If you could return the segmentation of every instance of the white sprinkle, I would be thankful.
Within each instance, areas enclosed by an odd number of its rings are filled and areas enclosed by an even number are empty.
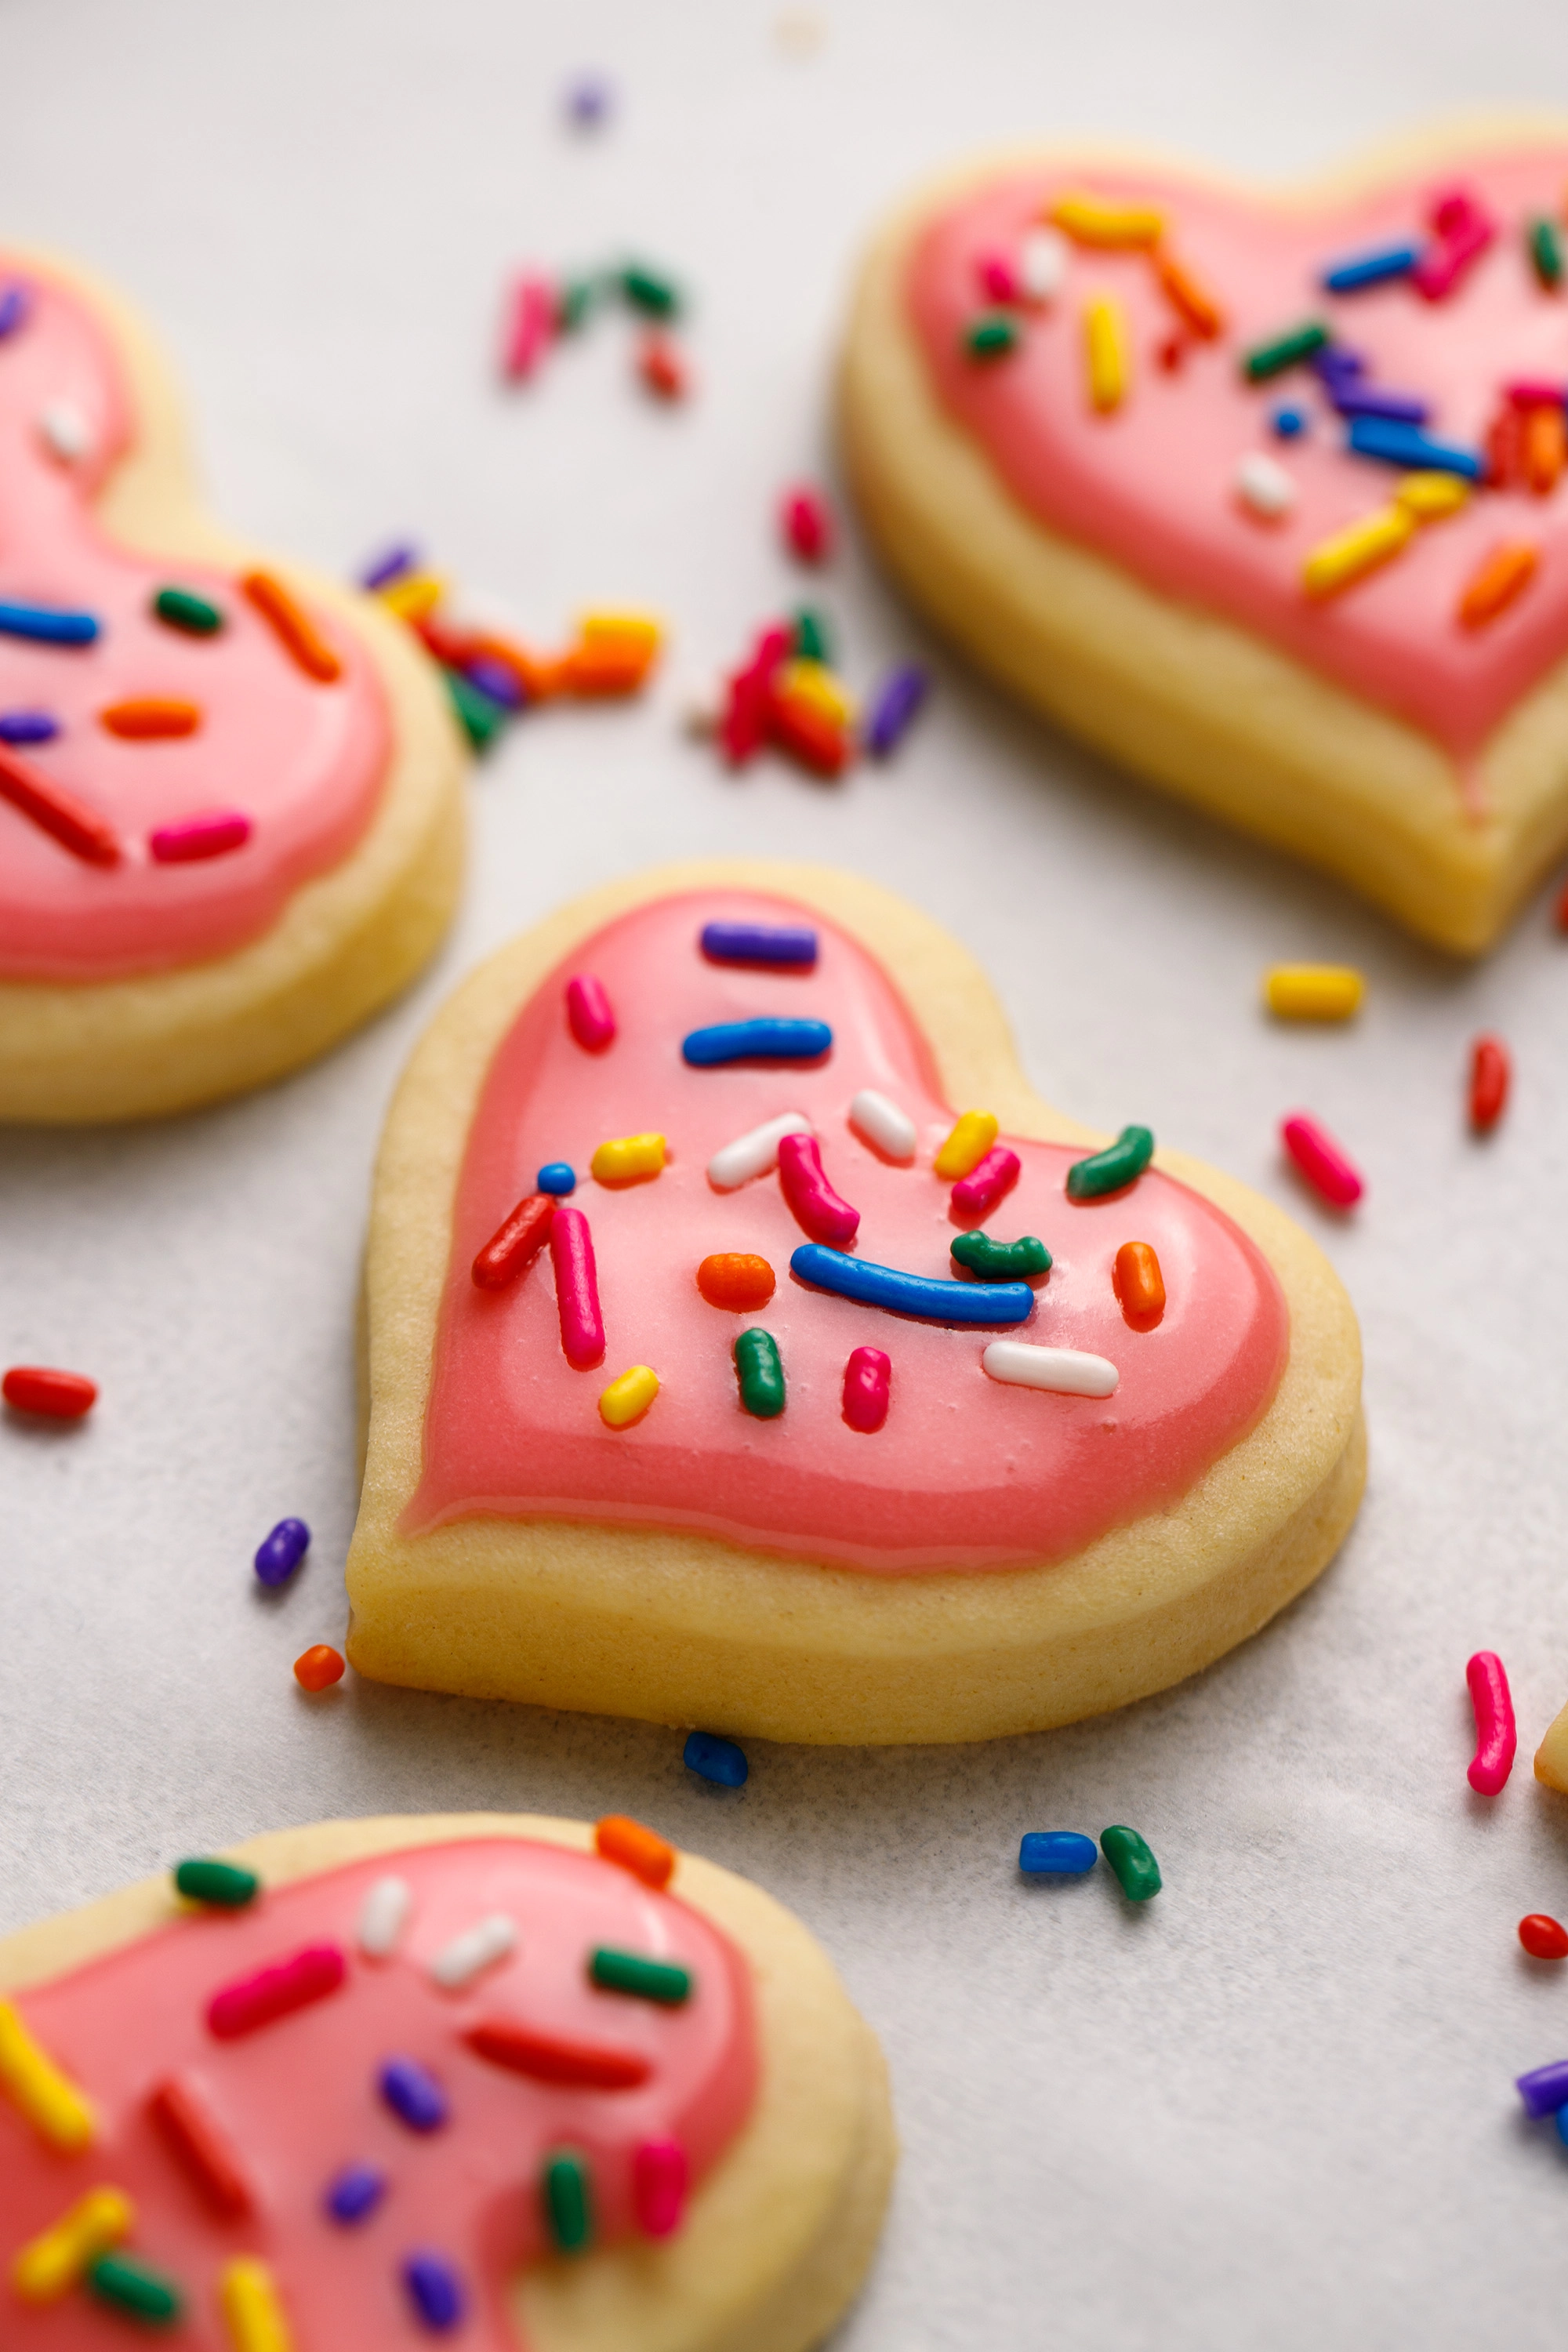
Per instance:
[[[877,1090],[867,1088],[857,1093],[848,1108],[848,1122],[852,1129],[889,1158],[900,1161],[914,1158],[918,1139],[915,1124],[897,1104]]]
[[[733,1190],[776,1165],[778,1144],[786,1134],[813,1132],[812,1122],[802,1113],[789,1111],[731,1141],[713,1155],[707,1166],[708,1181],[719,1191]]]
[[[1234,478],[1237,498],[1254,513],[1264,520],[1276,520],[1289,511],[1296,502],[1297,488],[1292,477],[1275,460],[1263,453],[1255,451],[1246,454],[1238,462]]]
[[[1021,245],[1018,262],[1018,281],[1025,299],[1038,305],[1048,305],[1059,291],[1065,278],[1068,257],[1067,241],[1051,228],[1038,227],[1026,232]]]
[[[405,1881],[396,1876],[386,1876],[374,1883],[364,1898],[358,1918],[357,1939],[361,1951],[368,1958],[380,1959],[390,1957],[400,1939],[412,1906],[412,1890]]]
[[[996,1340],[985,1347],[982,1360],[984,1370],[997,1381],[1057,1392],[1101,1398],[1110,1396],[1119,1386],[1119,1369],[1107,1360],[1082,1350],[1038,1346],[1016,1341]]]
[[[459,1990],[482,1971],[510,1954],[518,1941],[516,1925],[507,1915],[489,1915],[447,1944],[430,1963],[430,1973],[437,1984],[447,1990]]]
[[[79,408],[67,398],[58,398],[47,403],[40,412],[37,422],[39,434],[53,456],[64,464],[75,464],[89,456],[93,445],[92,429]]]

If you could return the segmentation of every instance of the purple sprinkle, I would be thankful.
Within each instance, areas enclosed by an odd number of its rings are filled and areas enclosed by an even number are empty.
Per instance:
[[[1330,396],[1336,410],[1346,417],[1371,417],[1418,425],[1426,423],[1430,414],[1430,404],[1415,396],[1362,387],[1344,380],[1330,384]]]
[[[700,934],[701,952],[711,961],[784,967],[811,967],[817,961],[818,940],[816,930],[807,926],[781,926],[715,921],[705,924]]]
[[[330,2217],[343,2225],[353,2225],[368,2218],[380,2203],[387,2187],[385,2175],[367,2165],[352,2165],[340,2173],[330,2185],[323,2202]]]
[[[378,2086],[384,2101],[410,2129],[422,2133],[433,2132],[447,2120],[448,2107],[444,2090],[426,2068],[409,2058],[395,2058],[385,2063],[378,2074]]]
[[[1331,386],[1363,375],[1366,365],[1364,356],[1343,345],[1331,343],[1318,350],[1310,362],[1321,381]]]
[[[917,665],[909,664],[893,670],[878,691],[863,740],[863,748],[872,758],[882,759],[891,755],[920,709],[929,690],[928,674]]]
[[[430,2252],[410,2254],[402,2266],[402,2277],[417,2317],[426,2328],[438,2333],[458,2326],[465,2314],[465,2295],[457,2272],[443,2257]]]
[[[388,585],[414,570],[418,561],[418,549],[411,543],[404,542],[392,545],[365,566],[359,575],[359,584],[367,592],[375,592]]]
[[[516,712],[523,708],[527,698],[520,680],[507,665],[489,656],[477,655],[462,664],[463,673],[475,687],[503,709]]]
[[[27,289],[19,282],[12,282],[0,296],[0,340],[7,338],[25,323],[30,308],[30,301]]]
[[[1534,2117],[1542,2117],[1557,2113],[1568,2103],[1568,2060],[1553,2063],[1517,2077],[1517,2086],[1528,2114]]]
[[[279,1521],[265,1538],[255,1555],[254,1566],[257,1576],[265,1586],[275,1587],[283,1583],[296,1570],[309,1547],[311,1534],[306,1523],[295,1517]]]
[[[592,129],[599,127],[608,116],[611,105],[611,91],[608,83],[599,75],[584,74],[569,84],[565,99],[566,112],[572,122],[580,128]]]
[[[48,714],[41,711],[18,710],[0,714],[0,741],[16,746],[39,744],[54,740],[60,731],[58,722]]]

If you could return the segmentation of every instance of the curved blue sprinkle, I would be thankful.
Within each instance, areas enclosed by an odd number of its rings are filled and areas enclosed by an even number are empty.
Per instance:
[[[803,1280],[855,1302],[918,1318],[952,1324],[1011,1325],[1026,1320],[1036,1303],[1032,1287],[1026,1282],[980,1284],[920,1276],[863,1261],[822,1244],[807,1244],[796,1248],[791,1258],[791,1271]]]
[[[686,1767],[709,1781],[729,1788],[740,1788],[748,1779],[749,1765],[743,1751],[737,1744],[718,1735],[697,1730],[690,1733],[685,1744],[683,1759]]]
[[[702,955],[715,961],[795,967],[814,966],[818,957],[818,938],[815,929],[805,926],[771,926],[763,924],[712,921],[704,926],[700,936]]]
[[[91,614],[6,602],[0,604],[0,633],[37,642],[76,646],[92,643],[100,634],[99,621]]]
[[[1479,480],[1485,469],[1482,459],[1473,452],[1435,441],[1414,425],[1373,415],[1350,418],[1347,446],[1352,454],[1405,468],[1448,471],[1469,480]]]
[[[682,1058],[693,1067],[717,1066],[742,1059],[816,1059],[831,1050],[832,1030],[826,1024],[814,1020],[758,1017],[748,1021],[718,1024],[690,1032],[682,1042]]]

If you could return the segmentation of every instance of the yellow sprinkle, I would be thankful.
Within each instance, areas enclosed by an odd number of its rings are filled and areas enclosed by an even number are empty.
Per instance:
[[[1274,966],[1265,975],[1265,998],[1269,1011],[1279,1018],[1291,1020],[1340,1021],[1352,1016],[1358,1010],[1365,990],[1363,975],[1353,968],[1327,965],[1296,964]]]
[[[1306,593],[1316,599],[1332,595],[1400,552],[1418,528],[1415,516],[1405,507],[1394,505],[1375,512],[1319,543],[1306,557],[1301,576]]]
[[[1083,314],[1089,387],[1092,406],[1103,414],[1119,407],[1127,391],[1128,363],[1122,311],[1120,303],[1109,296],[1097,296],[1085,305]]]
[[[267,2263],[251,2257],[237,2257],[228,2263],[222,2273],[221,2302],[234,2352],[293,2352],[294,2340]]]
[[[92,2142],[95,2127],[93,2111],[84,2096],[54,2064],[33,2038],[13,2005],[0,2000],[0,2083],[16,2105],[46,2139],[67,2153],[79,2153]]]
[[[1114,203],[1078,191],[1058,197],[1046,216],[1078,243],[1097,247],[1149,247],[1158,243],[1164,231],[1164,219],[1160,210],[1147,205]]]
[[[796,698],[839,726],[853,725],[856,716],[856,702],[835,674],[822,663],[800,658],[784,665],[778,678],[779,690],[787,698]]]
[[[961,1116],[940,1150],[934,1162],[934,1172],[944,1181],[955,1181],[968,1175],[992,1148],[998,1131],[998,1119],[987,1111],[971,1109]]]
[[[379,599],[386,608],[406,622],[412,623],[428,617],[445,595],[447,583],[437,575],[416,572],[398,578],[378,592]]]
[[[599,1396],[599,1411],[605,1424],[614,1429],[624,1428],[637,1421],[646,1413],[659,1391],[660,1383],[656,1373],[647,1365],[634,1365],[614,1381]]]
[[[1466,505],[1470,496],[1470,485],[1462,478],[1447,472],[1428,470],[1411,473],[1404,478],[1395,494],[1397,504],[1422,522],[1447,518]]]
[[[661,622],[652,614],[608,610],[590,613],[582,617],[579,624],[579,643],[609,652],[611,647],[650,662],[658,650],[664,635]]]
[[[17,2294],[26,2302],[42,2303],[57,2299],[75,2284],[93,2261],[128,2236],[135,2225],[135,2210],[130,2199],[120,2190],[105,2185],[85,2193],[56,2223],[20,2249],[12,2266],[12,2281]]]
[[[604,1141],[595,1151],[591,1163],[592,1175],[600,1182],[625,1183],[658,1175],[666,1161],[666,1139],[662,1133],[647,1133]]]

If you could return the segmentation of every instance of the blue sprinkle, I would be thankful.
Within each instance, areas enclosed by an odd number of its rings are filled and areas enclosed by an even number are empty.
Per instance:
[[[54,740],[60,731],[58,722],[49,714],[39,711],[19,710],[0,714],[0,740],[14,746],[39,744]]]
[[[690,1032],[682,1042],[682,1057],[691,1066],[709,1067],[750,1058],[802,1060],[816,1059],[830,1051],[833,1033],[826,1024],[811,1020],[761,1017],[748,1021],[714,1025]]]
[[[1412,425],[1376,417],[1359,417],[1351,421],[1347,445],[1352,453],[1407,469],[1425,469],[1448,472],[1470,480],[1479,480],[1484,471],[1483,460],[1475,453],[1436,442]]]
[[[701,952],[714,961],[799,967],[815,965],[818,951],[817,933],[806,926],[775,926],[714,921],[704,926],[700,935]]]
[[[876,693],[862,740],[868,756],[885,760],[897,747],[925,700],[929,687],[928,674],[917,665],[909,664],[893,670]]]
[[[1405,243],[1373,250],[1335,264],[1324,271],[1321,281],[1325,291],[1341,294],[1359,291],[1410,274],[1420,257],[1421,247],[1412,243]]]
[[[1079,1832],[1057,1832],[1026,1833],[1021,1839],[1018,1866],[1026,1874],[1080,1875],[1093,1868],[1098,1855],[1094,1840]]]
[[[324,2198],[325,2210],[331,2219],[347,2227],[367,2219],[382,2200],[387,2188],[386,2176],[368,2165],[356,2165],[346,2168],[331,2184]]]
[[[473,685],[504,709],[515,712],[522,709],[527,699],[521,685],[512,669],[500,661],[489,656],[477,655],[462,665],[464,674]]]
[[[19,282],[12,282],[0,296],[0,340],[7,338],[25,323],[30,309],[30,299],[27,289]]]
[[[749,1768],[745,1754],[738,1745],[717,1735],[694,1730],[686,1740],[683,1759],[686,1767],[705,1780],[728,1788],[739,1788],[746,1782]]]
[[[433,2132],[447,2121],[449,2111],[446,2095],[436,2079],[416,2061],[398,2057],[384,2063],[378,2077],[378,2086],[384,2101],[409,2128],[421,2133]]]
[[[93,643],[100,634],[100,624],[91,614],[13,603],[0,603],[0,633],[38,642],[77,646]]]
[[[1555,2125],[1560,2139],[1568,2147],[1568,2105],[1557,2109],[1555,2116]]]
[[[1299,408],[1287,405],[1275,410],[1270,420],[1272,429],[1279,438],[1289,440],[1300,436],[1307,430],[1308,419],[1305,412]]]
[[[434,2332],[443,2332],[457,2326],[465,2315],[466,2300],[460,2280],[454,2267],[441,2256],[429,2252],[411,2254],[402,2265],[402,2276],[416,2315],[425,2326]]]
[[[576,1180],[574,1171],[569,1162],[552,1162],[542,1166],[537,1172],[536,1187],[539,1192],[559,1196],[570,1194],[575,1190]]]
[[[265,1586],[275,1587],[286,1581],[298,1567],[310,1543],[310,1532],[307,1524],[296,1517],[279,1521],[265,1538],[255,1555],[254,1566],[257,1576]]]
[[[391,584],[415,569],[418,561],[418,550],[412,542],[395,543],[370,562],[359,573],[359,584],[367,591],[374,592]]]
[[[1417,425],[1424,425],[1430,414],[1430,404],[1417,396],[1388,392],[1346,381],[1330,386],[1331,401],[1339,414],[1348,418],[1367,417]]]
[[[858,1303],[927,1320],[961,1325],[1013,1325],[1026,1320],[1035,1306],[1035,1294],[1027,1282],[982,1284],[919,1276],[855,1258],[816,1243],[797,1247],[791,1258],[791,1271],[802,1280]]]

